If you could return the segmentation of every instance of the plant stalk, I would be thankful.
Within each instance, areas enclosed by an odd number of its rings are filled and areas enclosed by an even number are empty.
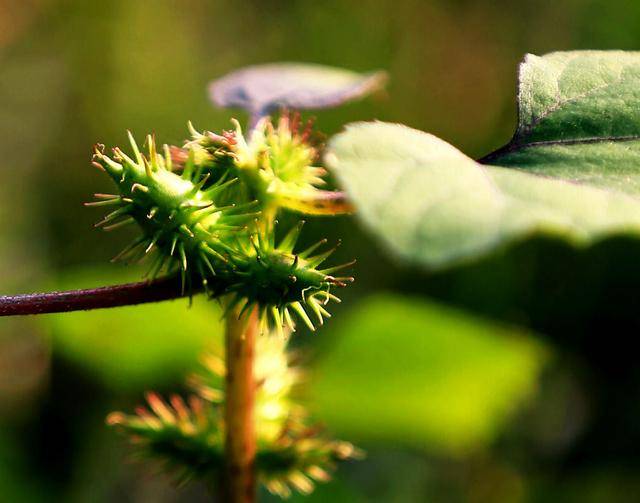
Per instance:
[[[225,447],[226,473],[224,484],[225,502],[232,503],[253,503],[256,499],[256,472],[255,468],[256,446],[255,417],[254,413],[256,386],[254,374],[255,344],[259,329],[259,318],[257,305],[239,319],[238,309],[233,309],[227,316],[225,337],[226,359],[225,421],[226,427]]]
[[[195,294],[200,292],[203,288],[196,285],[189,291],[182,291],[180,278],[173,275],[155,280],[88,289],[57,292],[26,294],[7,296],[0,296],[0,317],[5,316],[28,315],[108,308],[170,300]]]

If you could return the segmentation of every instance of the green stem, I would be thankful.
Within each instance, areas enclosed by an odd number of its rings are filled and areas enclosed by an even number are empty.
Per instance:
[[[225,339],[226,357],[225,423],[226,427],[225,454],[227,468],[224,486],[225,501],[229,503],[253,503],[256,498],[256,477],[255,464],[256,446],[255,417],[254,413],[256,385],[254,375],[255,343],[259,328],[258,308],[254,307],[240,319],[236,308],[227,315]]]

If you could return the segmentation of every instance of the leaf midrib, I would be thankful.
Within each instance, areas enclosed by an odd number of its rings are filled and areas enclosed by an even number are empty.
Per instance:
[[[507,144],[488,154],[476,161],[482,164],[492,164],[493,161],[505,155],[515,153],[529,148],[555,146],[566,146],[586,144],[625,142],[637,141],[640,140],[640,135],[633,135],[619,136],[613,135],[608,136],[566,139],[552,140],[531,142],[525,143],[517,141],[515,137]]]
[[[625,68],[624,66],[620,68],[619,75],[612,81],[593,88],[563,101],[559,100],[538,117],[532,118],[531,123],[525,126],[518,124],[518,128],[509,142],[505,145],[477,160],[477,162],[484,164],[488,164],[504,155],[515,153],[528,148],[552,146],[564,146],[612,142],[624,142],[640,140],[640,135],[627,135],[623,136],[617,135],[538,141],[528,141],[536,127],[545,119],[562,108],[575,102],[588,97],[598,92],[620,83],[623,79]],[[566,70],[566,66],[558,77],[559,81]]]

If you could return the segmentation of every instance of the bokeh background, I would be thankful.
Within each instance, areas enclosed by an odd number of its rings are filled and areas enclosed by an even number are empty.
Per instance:
[[[433,132],[473,156],[484,155],[508,139],[515,125],[515,68],[524,54],[583,48],[640,49],[640,3],[621,0],[506,1],[450,0],[207,1],[203,0],[0,0],[0,294],[111,284],[141,277],[141,269],[108,263],[131,236],[124,232],[107,235],[91,229],[100,212],[81,207],[93,192],[108,191],[109,181],[88,164],[92,145],[98,141],[111,145],[124,143],[126,127],[139,136],[153,130],[161,142],[181,144],[189,118],[197,127],[215,130],[229,127],[230,112],[213,109],[206,97],[207,82],[239,66],[270,61],[300,61],[322,63],[362,71],[385,69],[391,78],[385,94],[316,115],[318,128],[329,136],[351,121],[378,118]],[[294,341],[308,360],[309,376],[301,397],[331,432],[366,449],[367,459],[341,467],[334,481],[319,488],[308,502],[640,502],[640,376],[636,350],[640,315],[640,244],[620,237],[579,252],[553,241],[535,240],[450,271],[430,273],[399,265],[351,218],[318,219],[309,224],[304,239],[343,238],[338,259],[357,257],[357,283],[346,291],[333,319],[317,334],[299,334]],[[184,301],[106,311],[0,320],[0,502],[160,502],[207,501],[206,491],[198,483],[179,491],[147,465],[130,462],[126,442],[103,424],[105,415],[113,409],[130,410],[146,390],[181,391],[184,375],[197,366],[198,355],[221,336],[217,304],[197,298],[190,310]]]

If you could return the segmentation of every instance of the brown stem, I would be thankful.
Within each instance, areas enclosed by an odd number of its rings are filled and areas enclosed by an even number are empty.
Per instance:
[[[227,317],[225,338],[227,371],[225,397],[225,420],[226,428],[225,449],[227,469],[225,484],[225,501],[229,503],[254,503],[256,496],[256,479],[255,468],[256,442],[254,408],[256,385],[254,375],[255,345],[258,329],[258,308],[254,307],[239,320],[237,310],[232,310]]]
[[[0,296],[0,317],[5,316],[40,314],[116,307],[168,300],[186,296],[200,291],[200,288],[192,288],[190,292],[182,292],[180,279],[172,276],[150,281],[88,289],[45,293],[27,294],[11,296]]]

